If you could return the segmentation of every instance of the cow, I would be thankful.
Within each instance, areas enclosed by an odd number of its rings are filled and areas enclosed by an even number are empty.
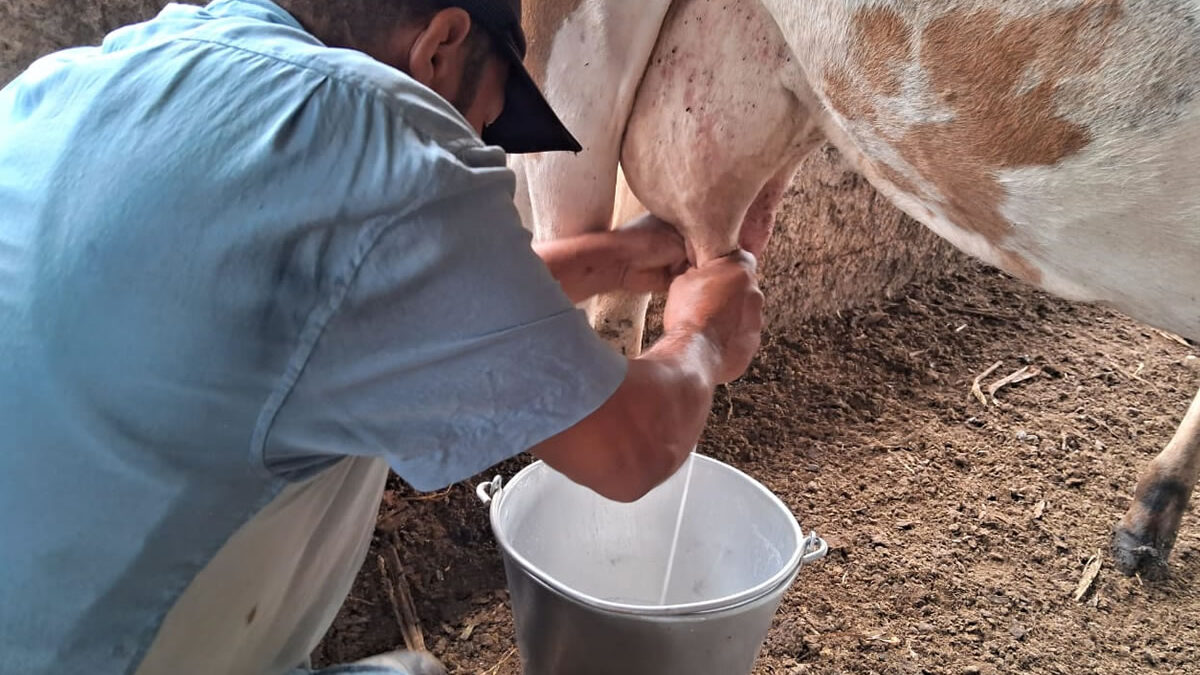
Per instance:
[[[1200,338],[1200,164],[1200,4],[1194,0],[922,0],[640,0],[525,0],[523,17],[530,39],[529,64],[553,104],[584,146],[582,153],[517,157],[518,208],[539,240],[602,229],[643,205],[678,228],[698,264],[741,247],[760,254],[767,243],[780,197],[806,153],[828,141],[887,199],[960,250],[1066,299],[1099,303],[1192,339]],[[1120,570],[1161,579],[1200,468],[1200,392],[1175,435],[1139,477],[1132,505],[1113,529],[1112,552]],[[644,298],[618,298],[592,308],[594,323],[630,353],[638,349]]]

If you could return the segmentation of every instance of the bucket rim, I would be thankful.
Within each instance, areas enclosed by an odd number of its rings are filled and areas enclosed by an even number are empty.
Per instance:
[[[731,472],[746,481],[783,512],[787,514],[795,542],[793,553],[779,571],[759,584],[737,593],[699,602],[656,606],[614,602],[583,593],[564,584],[534,564],[516,550],[500,527],[498,514],[509,492],[537,471],[554,470],[540,459],[521,470],[492,499],[489,510],[489,518],[493,534],[502,551],[538,582],[560,595],[589,607],[611,613],[644,617],[672,617],[720,612],[736,609],[755,602],[793,584],[798,575],[806,554],[808,540],[793,513],[781,499],[758,481],[731,465],[693,452],[694,461],[703,461]]]

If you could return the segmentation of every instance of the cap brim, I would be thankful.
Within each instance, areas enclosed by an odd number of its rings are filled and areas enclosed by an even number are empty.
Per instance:
[[[486,143],[499,146],[510,154],[519,154],[558,151],[580,152],[582,147],[559,118],[542,94],[526,69],[514,46],[505,45],[500,48],[506,51],[512,65],[507,85],[504,110],[498,118],[483,131],[482,138]]]

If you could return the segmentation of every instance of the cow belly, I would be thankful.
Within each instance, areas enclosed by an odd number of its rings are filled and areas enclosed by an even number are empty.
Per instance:
[[[1152,6],[1103,0],[1058,3],[1018,2],[995,7],[956,1],[862,6],[848,2],[791,3],[766,0],[821,103],[830,111],[825,132],[859,170],[898,206],[963,250],[1050,291],[1069,298],[1107,303],[1137,318],[1196,338],[1200,333],[1200,168],[1191,160],[1200,144],[1200,25],[1193,2],[1165,2]]]
[[[870,158],[845,139],[833,142],[889,201],[963,251],[1063,298],[1106,304],[1133,317],[1195,339],[1200,337],[1200,204],[1196,198],[1200,186],[1181,186],[1195,181],[1197,169],[1186,160],[1156,176],[1160,183],[1154,186],[1150,177],[1131,170],[1103,185],[1089,181],[1088,168],[1063,166],[1044,170],[1013,171],[1006,178],[1012,185],[1003,207],[1014,226],[1012,236],[997,242],[971,229],[926,196],[900,187],[882,175]],[[1164,148],[1158,160],[1175,152],[1175,148]]]

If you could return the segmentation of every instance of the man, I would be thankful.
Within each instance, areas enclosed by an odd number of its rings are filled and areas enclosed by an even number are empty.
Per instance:
[[[750,257],[739,253],[671,279],[686,259],[672,231],[649,218],[614,233],[543,245],[536,256],[512,206],[513,178],[497,145],[515,152],[577,149],[520,64],[524,46],[516,0],[218,0],[204,8],[172,4],[151,22],[115,31],[100,47],[70,50],[42,59],[0,93],[0,666],[0,673],[287,673],[299,668],[331,622],[364,558],[388,466],[418,490],[440,489],[528,449],[570,478],[616,500],[635,500],[674,472],[698,439],[715,385],[741,375],[758,344],[761,302]],[[664,337],[640,358],[628,362],[596,339],[572,302],[619,287],[643,290],[669,284]],[[429,656],[397,653],[329,672],[382,673],[434,672]]]

